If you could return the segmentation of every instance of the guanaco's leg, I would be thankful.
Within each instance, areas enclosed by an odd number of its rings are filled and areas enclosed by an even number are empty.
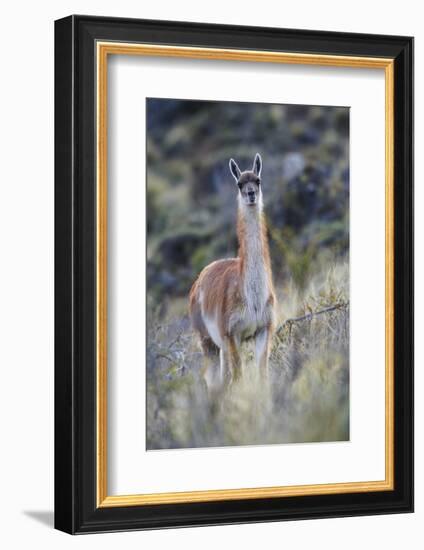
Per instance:
[[[239,350],[239,343],[234,336],[230,336],[228,340],[229,340],[229,345],[231,361],[232,378],[235,382],[241,378],[242,370],[242,364],[240,355]]]
[[[241,377],[241,367],[242,369],[241,359],[238,348],[238,342],[234,336],[228,336],[224,340],[220,355],[221,359],[221,371],[224,384],[227,384],[234,380],[235,381]]]
[[[268,361],[270,352],[271,338],[271,330],[267,327],[257,333],[255,340],[255,353],[256,363],[261,374],[266,376],[268,373]]]
[[[217,383],[216,380],[219,375],[216,371],[216,365],[214,365],[214,358],[209,355],[205,355],[203,358],[203,362],[201,370],[201,375],[205,383],[208,390],[209,391],[215,387]]]
[[[220,368],[221,380],[223,381],[224,385],[229,383],[231,380],[231,369],[230,358],[229,347],[227,341],[225,340],[222,345],[220,349]]]
[[[202,367],[200,372],[209,392],[215,390],[220,384],[220,374],[218,364],[218,354],[219,350],[210,338],[203,336],[201,339],[201,344],[203,355]]]

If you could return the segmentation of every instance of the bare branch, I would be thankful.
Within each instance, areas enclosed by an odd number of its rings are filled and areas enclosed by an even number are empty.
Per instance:
[[[311,312],[303,316],[292,318],[290,318],[285,321],[278,327],[276,332],[277,334],[281,333],[284,329],[288,327],[290,329],[293,324],[305,321],[311,321],[314,317],[331,312],[337,310],[341,309],[345,309],[349,306],[349,302],[342,302],[315,312]]]

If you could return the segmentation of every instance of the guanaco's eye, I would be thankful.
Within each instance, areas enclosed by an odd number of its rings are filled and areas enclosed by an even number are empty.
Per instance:
[[[261,181],[260,178],[257,178],[256,182],[258,186],[259,184],[260,186]]]
[[[239,181],[237,184],[240,190],[242,189],[242,185]]]

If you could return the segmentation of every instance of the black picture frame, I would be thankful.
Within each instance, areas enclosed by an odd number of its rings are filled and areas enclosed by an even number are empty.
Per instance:
[[[270,28],[264,28],[82,16],[73,15],[55,22],[55,528],[72,534],[139,529],[240,523],[408,512],[413,511],[413,39],[409,37],[372,35]],[[97,507],[96,493],[96,163],[95,44],[98,40],[309,53],[341,56],[386,57],[394,60],[394,275],[395,282],[394,303],[395,318],[394,344],[394,490],[369,492],[139,506]]]

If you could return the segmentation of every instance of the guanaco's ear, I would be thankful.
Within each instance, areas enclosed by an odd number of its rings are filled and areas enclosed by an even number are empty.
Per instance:
[[[229,162],[229,164],[230,170],[232,174],[236,181],[237,183],[240,177],[241,173],[241,172],[236,162],[231,158]]]
[[[259,153],[256,153],[253,165],[253,171],[256,176],[260,177],[261,172],[262,168],[262,161],[261,157]]]

